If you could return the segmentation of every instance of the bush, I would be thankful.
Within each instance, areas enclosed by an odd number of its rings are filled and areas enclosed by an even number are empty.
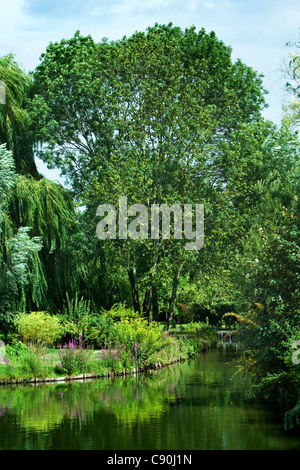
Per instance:
[[[63,335],[63,327],[60,321],[57,317],[51,315],[46,312],[32,312],[29,314],[21,314],[16,321],[16,325],[18,332],[22,338],[24,342],[28,344],[32,342],[38,345],[44,344],[51,345],[58,339]]]
[[[88,371],[90,359],[90,349],[84,349],[80,334],[79,341],[71,340],[62,347],[64,348],[58,347],[60,348],[58,354],[60,359],[60,363],[56,368],[57,373],[65,373],[69,375],[77,372],[79,373],[83,373]]]
[[[100,371],[104,372],[111,371],[118,372],[125,369],[131,369],[134,365],[132,358],[129,355],[124,345],[119,345],[113,346],[111,342],[105,344],[104,349],[99,352],[98,357],[98,364],[97,366]]]
[[[90,319],[89,325],[86,329],[85,334],[85,339],[91,347],[97,348],[101,348],[104,344],[108,342],[110,337],[112,336],[114,322],[112,318],[103,314],[98,315],[93,315]]]
[[[130,320],[139,319],[140,315],[132,309],[126,307],[125,303],[121,303],[123,304],[115,304],[111,309],[103,311],[103,314],[106,319],[110,318],[115,322],[117,322],[123,320]]]
[[[46,377],[48,369],[45,363],[43,362],[43,358],[35,348],[28,348],[27,352],[22,355],[19,360],[21,369],[24,373],[30,377]]]
[[[29,347],[25,344],[18,341],[14,340],[11,345],[6,345],[5,366],[3,370],[5,378],[10,379],[21,377],[39,377],[46,376],[48,369],[39,350],[34,347]]]
[[[89,313],[91,314],[86,314],[77,322],[66,320],[66,318],[61,316],[62,321],[64,328],[64,341],[74,340],[78,340],[80,335],[83,341],[89,345],[94,348],[98,348],[102,347],[104,343],[108,341],[111,333],[111,329],[114,323],[112,317],[107,317],[103,314]]]
[[[29,347],[25,344],[20,341],[18,341],[14,339],[10,345],[6,345],[5,349],[5,353],[6,357],[12,360],[17,360],[28,353],[29,349]]]
[[[164,347],[170,342],[170,338],[163,332],[161,330],[160,326],[155,322],[148,324],[147,320],[140,318],[136,318],[132,319],[123,319],[115,323],[112,332],[112,342],[125,346],[127,352],[138,366],[145,364],[148,361]]]

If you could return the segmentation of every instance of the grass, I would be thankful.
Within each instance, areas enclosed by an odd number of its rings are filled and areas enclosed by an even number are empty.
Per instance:
[[[0,365],[0,381],[11,381],[15,379],[29,380],[35,378],[41,378],[90,374],[97,376],[107,376],[112,370],[116,373],[124,372],[129,373],[137,369],[145,369],[168,364],[194,356],[200,351],[214,346],[218,340],[215,330],[207,325],[196,323],[174,327],[165,334],[169,337],[160,344],[158,349],[147,346],[146,351],[144,343],[137,345],[138,350],[132,355],[132,349],[128,349],[123,345],[116,347],[107,346],[105,350],[84,348],[82,343],[70,342],[63,347],[52,347],[38,350],[33,347],[29,347],[17,340],[12,346],[6,346],[7,356],[5,364]],[[138,354],[141,350],[142,354]]]

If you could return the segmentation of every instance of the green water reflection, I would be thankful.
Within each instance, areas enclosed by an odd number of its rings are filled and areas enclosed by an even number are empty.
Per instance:
[[[133,377],[95,380],[87,382],[18,386],[0,386],[0,449],[21,449],[46,450],[50,449],[147,450],[197,450],[288,449],[300,449],[299,437],[284,434],[281,421],[272,410],[256,403],[250,395],[249,379],[236,374],[235,364],[227,364],[235,355],[234,349],[222,348],[204,354],[189,362],[179,364],[152,374]]]

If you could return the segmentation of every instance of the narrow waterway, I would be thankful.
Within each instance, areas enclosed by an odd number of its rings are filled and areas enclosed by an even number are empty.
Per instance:
[[[300,437],[285,434],[280,417],[271,409],[254,401],[250,391],[249,380],[237,373],[236,365],[231,362],[235,355],[235,347],[224,346],[199,356],[188,362],[175,365],[152,374],[133,377],[95,380],[86,382],[0,387],[0,450],[70,450],[230,450],[300,450]]]

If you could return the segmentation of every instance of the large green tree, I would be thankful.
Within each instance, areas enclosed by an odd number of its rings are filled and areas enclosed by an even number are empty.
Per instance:
[[[262,175],[267,171],[263,179],[250,186],[253,204],[251,208],[251,227],[236,248],[236,259],[231,268],[233,283],[235,287],[237,304],[241,307],[234,316],[240,321],[243,366],[251,371],[256,381],[258,391],[285,409],[296,405],[295,409],[290,415],[291,422],[299,419],[299,367],[292,364],[293,342],[299,339],[300,323],[299,318],[299,262],[300,258],[299,241],[299,157],[300,147],[298,137],[285,130],[273,130],[261,148],[264,158],[261,163]]]
[[[3,211],[3,219],[11,228],[11,233],[4,229],[3,247],[7,246],[7,240],[12,237],[16,230],[20,229],[22,233],[22,238],[20,246],[25,246],[25,238],[39,237],[42,244],[38,254],[40,266],[40,281],[35,280],[37,286],[41,288],[38,296],[33,293],[31,283],[27,284],[23,307],[27,309],[46,308],[56,311],[61,307],[67,291],[73,296],[78,289],[83,275],[78,257],[78,251],[82,250],[82,242],[77,242],[82,236],[78,230],[73,204],[71,197],[62,186],[42,177],[37,170],[34,157],[32,123],[28,108],[29,99],[32,85],[32,79],[19,65],[12,54],[0,58],[1,101],[0,106],[0,141],[9,151],[14,163],[14,177],[10,178],[8,174],[8,167],[2,162],[1,174],[6,186],[6,190],[1,191],[1,205],[5,204]],[[7,287],[4,294],[10,298],[8,292],[12,290]]]
[[[127,196],[128,204],[184,204],[204,203],[206,207],[205,218],[206,227],[205,236],[213,238],[219,234],[229,200],[226,191],[227,182],[224,166],[228,168],[231,164],[230,160],[225,162],[220,156],[224,142],[230,142],[238,127],[258,120],[264,101],[261,76],[239,60],[233,64],[230,49],[212,33],[208,34],[202,29],[198,33],[194,27],[183,30],[170,24],[154,26],[118,41],[95,43],[90,36],[84,38],[77,32],[73,38],[49,45],[34,75],[35,94],[31,107],[32,120],[35,124],[35,134],[42,158],[51,166],[58,166],[69,177],[75,197],[86,206],[86,214],[93,230],[96,223],[95,215],[97,206],[101,203],[118,204],[119,196]],[[199,265],[199,253],[186,251],[183,241],[150,240],[122,240],[109,246],[106,253],[112,250],[112,256],[129,274],[135,308],[140,309],[139,284],[144,296],[143,306],[148,314],[151,306],[155,310],[162,278],[169,284],[167,314],[169,321],[174,312],[174,306],[180,275]]]

